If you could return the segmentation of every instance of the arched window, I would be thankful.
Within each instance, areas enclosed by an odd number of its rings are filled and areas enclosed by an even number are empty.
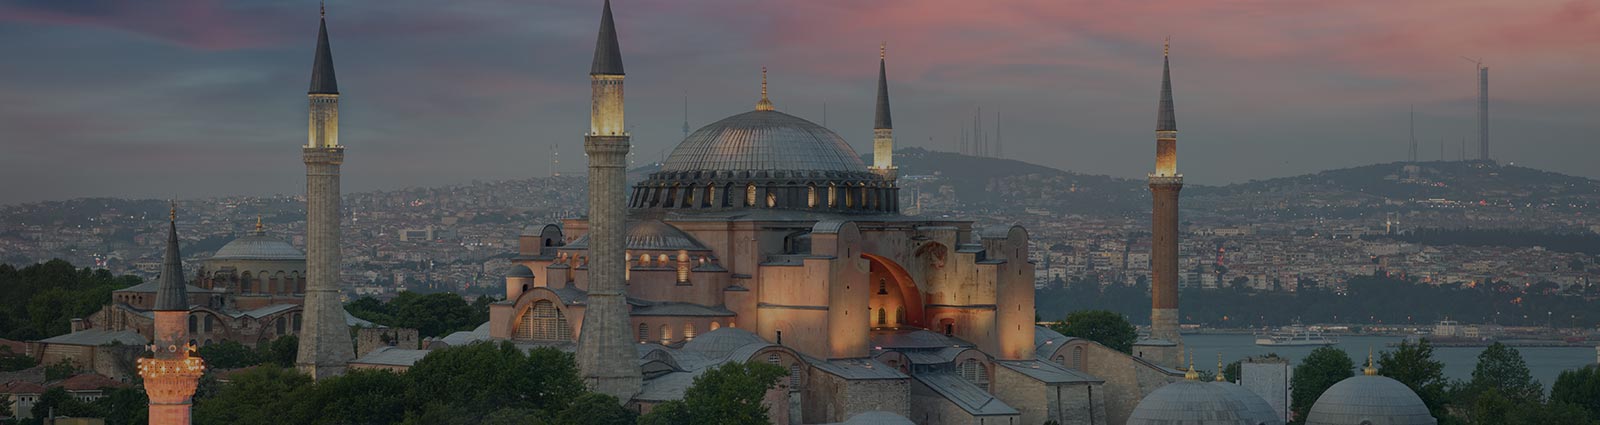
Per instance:
[[[781,361],[780,356],[776,353],[770,353],[767,359],[768,363],[775,365],[779,365]]]
[[[1081,345],[1073,348],[1072,353],[1072,361],[1070,367],[1081,371],[1085,370],[1084,359],[1084,349]]]
[[[563,313],[551,302],[547,300],[540,300],[533,303],[518,322],[514,334],[515,339],[542,341],[571,341],[571,328]]]
[[[275,326],[277,335],[284,335],[286,332],[286,328],[287,324],[283,316],[279,316],[275,321]]]
[[[649,329],[648,325],[644,323],[640,323],[638,326],[638,338],[639,342],[643,343],[649,341]]]
[[[204,317],[203,326],[204,332],[212,332],[213,328],[213,323],[214,319],[213,316],[207,315]]]
[[[213,340],[208,338],[203,342],[204,346],[208,346],[213,344]]]
[[[684,325],[683,334],[686,341],[692,340],[696,335],[696,330],[693,323],[687,323],[687,321]]]
[[[896,317],[896,325],[903,325],[906,321],[905,310],[903,306],[897,306]]]
[[[886,279],[880,278],[878,293],[880,295],[887,295],[888,293],[886,287],[887,287],[886,283]]]
[[[663,267],[667,265],[669,261],[669,257],[665,254],[660,254],[657,256],[658,264]]]
[[[302,326],[302,314],[297,312],[293,316],[293,326],[296,332],[299,332]]]
[[[671,329],[668,325],[664,324],[659,327],[660,331],[661,343],[665,345],[669,343],[672,336]]]
[[[678,206],[676,202],[678,189],[678,187],[675,183],[675,186],[665,189],[667,193],[665,202],[663,206],[669,208]]]
[[[813,184],[808,184],[807,189],[807,208],[813,208],[817,207],[818,201],[817,187]]]
[[[830,183],[827,189],[827,205],[829,208],[833,208],[837,206],[837,187],[832,183]]]
[[[695,188],[693,184],[687,185],[684,190],[684,201],[682,207],[695,207]]]
[[[790,391],[799,391],[801,383],[800,365],[797,363],[789,365],[789,375]]]
[[[650,260],[650,256],[647,254],[641,254],[639,258],[639,267],[649,267]]]
[[[877,324],[882,326],[887,324],[886,311],[884,308],[877,308]]]
[[[708,185],[705,189],[704,200],[701,202],[702,206],[711,207],[715,199],[716,194],[714,185]]]
[[[753,183],[749,183],[746,188],[746,195],[745,206],[749,207],[755,205],[757,196],[756,187]]]
[[[768,192],[766,199],[766,205],[768,208],[772,208],[776,206],[776,198],[775,193]]]
[[[720,328],[720,324],[718,322],[714,321],[710,323],[710,330],[714,331],[719,329]]]
[[[982,388],[987,388],[988,384],[988,376],[986,368],[976,359],[967,359],[961,363],[959,370],[961,377]]]
[[[198,316],[190,315],[188,318],[188,333],[198,333]]]

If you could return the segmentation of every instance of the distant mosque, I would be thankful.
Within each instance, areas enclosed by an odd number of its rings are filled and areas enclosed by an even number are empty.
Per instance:
[[[1177,201],[1183,178],[1176,170],[1176,130],[1169,67],[1165,61],[1157,124],[1157,168],[1150,176],[1154,213],[1152,331],[1129,354],[1037,326],[1029,234],[1019,226],[980,227],[969,221],[934,220],[900,214],[885,51],[880,47],[872,164],[867,166],[844,138],[829,129],[780,111],[769,95],[764,72],[755,108],[697,129],[675,148],[656,173],[628,188],[624,174],[631,142],[624,119],[624,70],[618,34],[609,1],[605,2],[591,68],[591,120],[584,144],[589,164],[589,217],[524,228],[505,287],[506,299],[491,305],[488,323],[429,342],[423,348],[382,347],[355,354],[337,297],[339,170],[345,147],[338,142],[338,94],[324,18],[319,34],[310,93],[310,141],[303,148],[308,184],[308,252],[304,255],[259,231],[230,244],[208,263],[197,288],[182,280],[173,220],[162,278],[152,285],[118,293],[107,326],[128,326],[154,343],[154,355],[140,364],[152,396],[151,417],[187,421],[189,398],[204,362],[187,354],[215,332],[207,316],[278,317],[248,325],[268,334],[301,334],[298,368],[318,379],[356,368],[404,370],[436,348],[486,341],[510,341],[524,348],[547,346],[573,351],[585,384],[641,412],[682,396],[698,375],[728,362],[767,362],[790,371],[765,397],[765,405],[776,424],[999,424],[1278,425],[1288,420],[1283,399],[1227,382],[1201,382],[1178,332],[1176,276]],[[1337,383],[1314,404],[1306,423],[1354,425],[1435,424],[1417,395],[1393,379],[1377,376],[1369,361],[1365,374]]]

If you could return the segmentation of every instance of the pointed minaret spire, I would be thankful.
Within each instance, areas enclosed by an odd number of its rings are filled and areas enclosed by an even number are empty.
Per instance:
[[[317,44],[315,52],[312,76],[308,94],[338,94],[335,72],[327,30],[325,3],[321,9],[321,14]]]
[[[1172,88],[1170,76],[1170,67],[1169,63],[1170,49],[1170,36],[1164,45],[1163,70],[1161,94],[1158,114],[1157,131],[1177,131],[1175,120],[1174,105],[1172,97]]]
[[[622,58],[620,52],[620,47],[609,0],[605,0],[603,12],[592,63],[590,75],[625,75]]]
[[[775,110],[773,103],[770,100],[768,96],[767,69],[764,65],[762,68],[761,83],[761,97],[756,106],[756,110],[761,111],[771,111]]]
[[[187,311],[189,307],[187,297],[181,258],[175,224],[175,203],[173,203],[169,212],[169,230],[162,268],[159,278],[156,294],[156,298],[153,310],[162,311]]]
[[[880,57],[874,125],[874,140],[873,163],[871,170],[881,176],[886,180],[893,181],[897,179],[897,171],[893,163],[893,153],[894,145],[891,110],[887,85],[886,62],[886,42],[880,44]],[[894,200],[890,204],[898,204]],[[893,210],[899,210],[896,205]]]

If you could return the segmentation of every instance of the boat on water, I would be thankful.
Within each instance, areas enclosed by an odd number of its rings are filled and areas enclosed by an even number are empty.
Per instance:
[[[1255,344],[1262,346],[1320,346],[1337,344],[1338,339],[1328,337],[1318,330],[1310,329],[1302,325],[1292,325],[1256,335]]]

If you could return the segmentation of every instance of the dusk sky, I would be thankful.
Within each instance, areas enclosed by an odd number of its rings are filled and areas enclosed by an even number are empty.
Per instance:
[[[1405,159],[1408,110],[1414,106],[1422,159],[1457,158],[1462,139],[1475,151],[1476,73],[1463,56],[1482,57],[1490,69],[1491,151],[1496,160],[1599,179],[1600,133],[1600,2],[1552,0],[1211,1],[731,0],[615,0],[615,11],[627,73],[627,114],[639,163],[658,160],[680,140],[686,95],[691,128],[752,109],[759,96],[760,68],[770,68],[771,98],[780,111],[823,122],[864,153],[870,145],[878,44],[886,41],[897,146],[951,151],[960,126],[981,105],[989,124],[1002,113],[1006,157],[1079,172],[1141,178],[1152,168],[1162,39],[1170,34],[1181,170],[1192,184],[1221,184]],[[305,188],[300,146],[306,143],[306,96],[317,26],[316,1],[176,0],[0,0],[0,204],[94,196],[164,198],[301,193]],[[580,172],[589,103],[588,71],[601,7],[600,0],[334,1],[326,7],[341,97],[341,143],[348,147],[343,186],[349,192],[549,175],[549,145],[559,143],[563,172]]]

